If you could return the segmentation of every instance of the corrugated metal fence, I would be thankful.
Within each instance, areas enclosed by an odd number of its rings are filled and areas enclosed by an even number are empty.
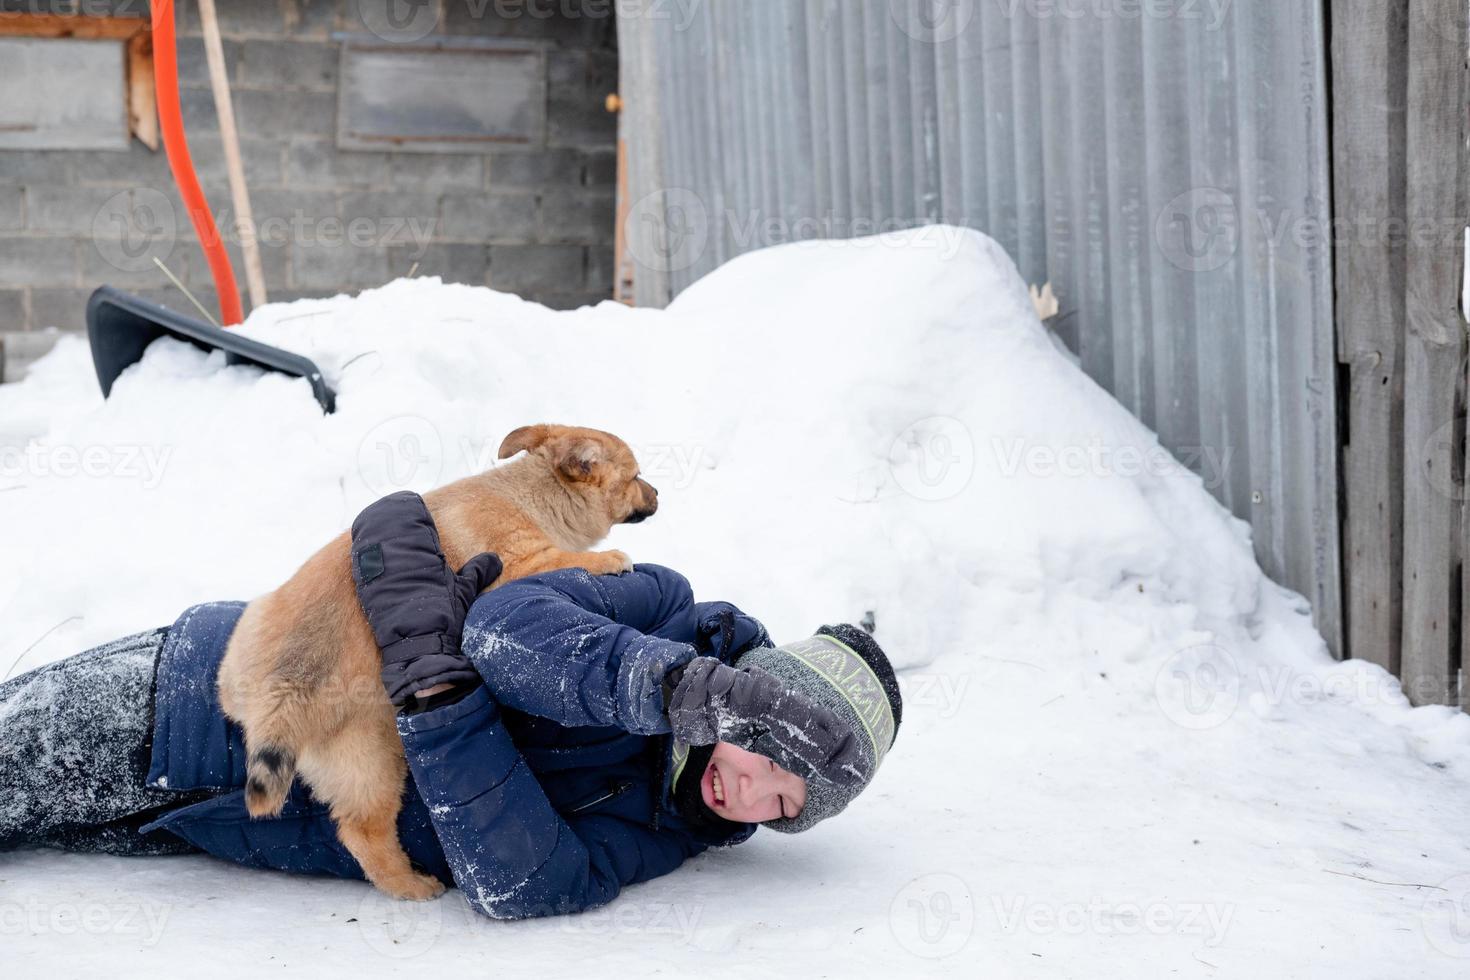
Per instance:
[[[1263,568],[1311,600],[1319,626],[1334,649],[1341,649],[1341,619],[1324,27],[1317,3],[1196,0],[646,0],[620,7],[622,80],[632,177],[628,248],[637,302],[657,305],[737,253],[794,238],[850,236],[936,221],[975,226],[1004,244],[1029,282],[1052,281],[1063,303],[1058,328],[1090,374],[1140,416],[1234,513],[1252,523]]]

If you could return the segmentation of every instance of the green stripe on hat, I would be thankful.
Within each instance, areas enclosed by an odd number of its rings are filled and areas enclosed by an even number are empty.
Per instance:
[[[874,770],[878,767],[894,741],[895,727],[893,712],[886,693],[876,673],[868,663],[846,644],[827,634],[816,635],[777,648],[804,664],[835,689],[853,709],[874,750]]]

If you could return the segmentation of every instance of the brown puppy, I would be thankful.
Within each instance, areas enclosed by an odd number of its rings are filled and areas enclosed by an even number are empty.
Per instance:
[[[331,809],[339,837],[374,885],[395,897],[423,900],[444,891],[439,880],[413,871],[395,830],[407,767],[392,708],[381,686],[379,652],[355,593],[350,564],[350,533],[343,533],[310,558],[286,584],[248,604],[230,641],[218,675],[219,700],[228,716],[243,726],[248,754],[246,804],[252,817],[278,815],[296,772]],[[497,552],[505,569],[495,585],[550,570],[577,567],[599,574],[631,570],[629,558],[620,551],[587,551],[617,523],[641,521],[657,509],[657,491],[639,476],[633,453],[620,439],[599,430],[538,424],[510,432],[498,450],[502,460],[528,449],[525,457],[426,494],[424,500],[436,524],[446,560],[455,571],[480,552]]]

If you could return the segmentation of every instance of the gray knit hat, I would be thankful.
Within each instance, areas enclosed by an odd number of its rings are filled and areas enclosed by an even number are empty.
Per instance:
[[[787,683],[790,689],[831,710],[858,733],[860,782],[842,786],[819,778],[807,779],[807,800],[798,816],[767,821],[763,825],[784,833],[798,833],[843,810],[868,785],[892,744],[901,721],[902,700],[895,674],[885,654],[869,633],[854,625],[822,626],[814,636],[778,647],[754,647],[737,660],[737,667],[757,666]]]

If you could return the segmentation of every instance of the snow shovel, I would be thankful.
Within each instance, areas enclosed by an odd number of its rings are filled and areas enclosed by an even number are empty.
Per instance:
[[[86,314],[87,332],[97,377],[104,396],[108,396],[116,379],[128,366],[140,360],[147,346],[160,337],[167,336],[182,340],[207,351],[220,350],[225,351],[227,364],[247,364],[306,379],[325,413],[335,411],[335,393],[325,382],[319,368],[310,359],[202,322],[108,286],[101,286],[89,298]]]

